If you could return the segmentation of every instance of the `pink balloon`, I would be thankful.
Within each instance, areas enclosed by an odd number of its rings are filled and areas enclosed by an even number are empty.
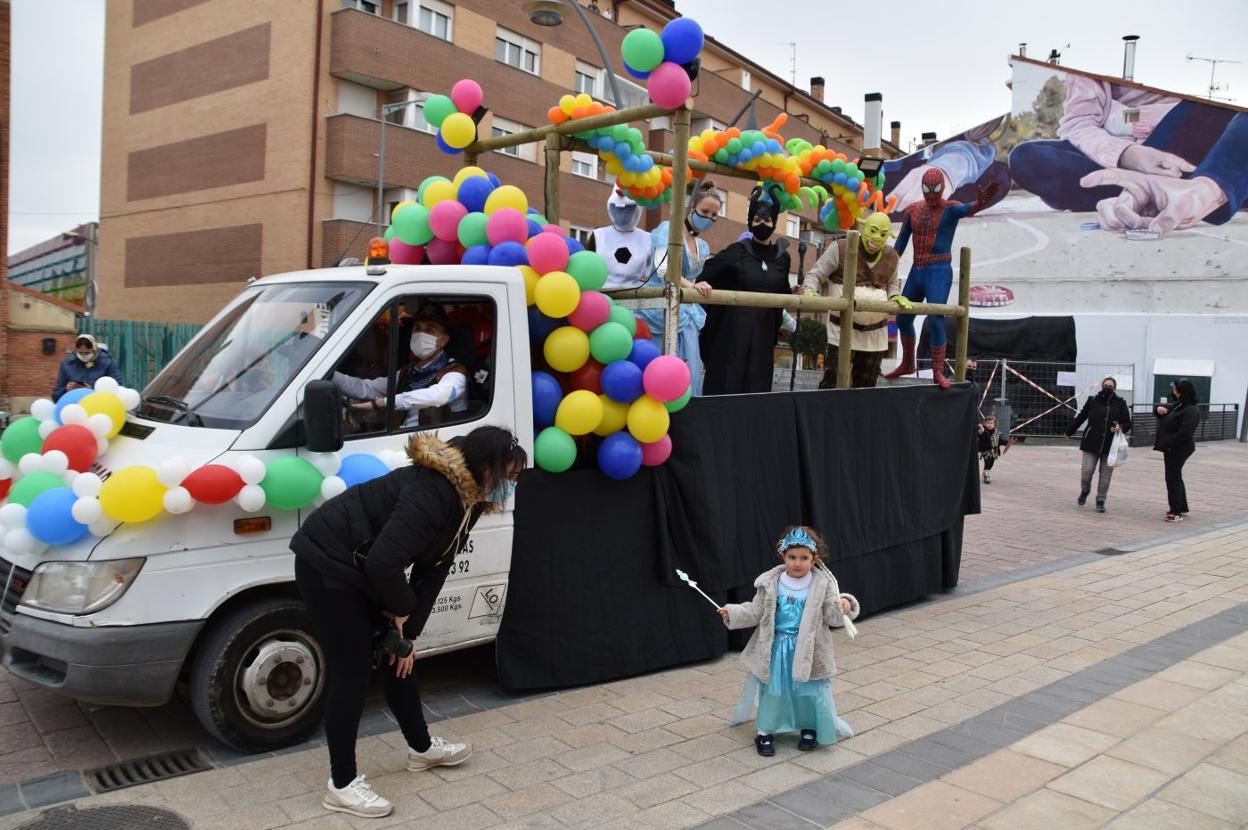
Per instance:
[[[483,99],[483,91],[481,87],[474,79],[462,79],[453,85],[450,96],[452,101],[460,112],[471,115],[481,106]]]
[[[540,233],[530,239],[527,247],[530,266],[542,275],[555,271],[563,271],[567,265],[569,257],[569,251],[563,239],[552,234]]]
[[[599,326],[608,321],[610,315],[611,303],[605,295],[596,291],[582,292],[577,308],[568,316],[568,322],[573,326],[585,332],[591,332]]]
[[[389,259],[393,264],[423,264],[425,256],[425,246],[415,246],[404,243],[396,237],[389,242]]]
[[[661,402],[672,402],[683,396],[690,386],[691,376],[689,368],[680,358],[673,355],[666,355],[655,358],[647,364],[643,377],[643,384],[647,394]]]
[[[429,219],[429,225],[435,236],[439,239],[450,241],[456,241],[459,222],[468,214],[467,208],[457,201],[453,200],[447,200],[438,203],[430,210]]]
[[[669,434],[665,434],[659,441],[651,443],[641,443],[643,465],[651,467],[658,466],[666,462],[672,453],[672,442]]]
[[[464,249],[457,241],[435,238],[428,243],[427,250],[430,263],[436,265],[459,264]]]
[[[652,71],[647,86],[650,99],[660,107],[674,109],[683,105],[690,95],[691,85],[688,75],[682,67],[669,61],[663,63]]]
[[[554,234],[563,238],[563,230],[558,224],[548,224],[542,227],[542,232]]]
[[[505,241],[512,241],[523,244],[528,239],[528,226],[524,215],[519,211],[513,208],[499,208],[488,219],[486,228],[487,238],[491,246],[496,246]]]

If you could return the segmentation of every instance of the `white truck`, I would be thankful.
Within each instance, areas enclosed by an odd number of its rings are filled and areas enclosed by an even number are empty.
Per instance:
[[[183,457],[196,466],[249,454],[265,459],[324,450],[326,423],[343,432],[342,455],[401,450],[414,430],[436,429],[439,437],[451,437],[488,423],[511,428],[531,454],[533,442],[529,339],[523,278],[515,268],[387,265],[346,267],[282,274],[254,282],[212,320],[148,386],[141,404],[102,460],[111,469]],[[231,501],[135,525],[48,552],[0,559],[0,639],[6,668],[21,678],[80,700],[111,705],[156,706],[169,700],[181,683],[198,718],[213,735],[241,749],[269,749],[295,743],[316,727],[322,713],[325,681],[323,656],[295,588],[289,539],[310,510],[247,512]],[[447,581],[418,645],[424,656],[492,641],[505,605],[514,515],[508,510],[482,518]],[[466,402],[424,411],[417,426],[392,410],[396,375],[407,362],[411,316],[427,305],[438,305],[456,329],[446,350],[470,369]],[[305,396],[310,383],[331,379],[335,373],[364,378],[389,378],[388,405],[381,414],[324,403],[327,396]]]

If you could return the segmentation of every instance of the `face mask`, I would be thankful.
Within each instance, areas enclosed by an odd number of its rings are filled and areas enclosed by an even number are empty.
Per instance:
[[[608,206],[608,212],[613,226],[622,231],[632,230],[635,226],[636,222],[636,207],[631,206],[627,207],[621,206]]]
[[[1103,386],[1100,393],[1102,397],[1109,397],[1113,395],[1114,391],[1112,387],[1107,386]]]
[[[714,218],[701,215],[702,214],[694,213],[689,216],[689,224],[693,232],[702,233],[710,229],[715,222]]]
[[[751,232],[753,236],[757,241],[762,242],[770,238],[774,230],[773,226],[765,224],[756,224],[751,227]]]
[[[511,499],[514,495],[516,487],[515,483],[510,480],[506,480],[500,484],[493,487],[486,495],[486,500],[497,504],[502,505]]]
[[[91,353],[85,354],[76,352],[75,354],[80,361],[84,363],[89,363],[95,359],[95,353]]]
[[[415,354],[418,359],[424,360],[435,354],[438,350],[438,338],[434,335],[422,332],[414,332],[411,337],[410,342],[411,351]]]

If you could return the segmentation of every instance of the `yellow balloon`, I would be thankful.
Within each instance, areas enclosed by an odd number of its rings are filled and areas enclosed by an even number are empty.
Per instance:
[[[472,143],[476,137],[476,124],[469,115],[459,112],[455,112],[445,118],[442,123],[440,129],[442,138],[447,145],[456,149],[462,149]]]
[[[163,512],[163,498],[167,488],[162,484],[153,468],[142,466],[134,466],[120,469],[112,473],[100,489],[99,500],[104,513],[115,521],[131,523],[145,522]]]
[[[571,116],[576,105],[575,101],[575,97],[570,94],[565,94],[560,98],[559,105],[561,109],[566,115]]]
[[[600,424],[594,431],[595,435],[605,437],[626,428],[629,405],[615,401],[604,394],[599,396],[603,406],[603,416]]]
[[[513,185],[503,185],[493,190],[487,198],[484,208],[486,214],[491,215],[500,208],[507,207],[514,208],[522,214],[526,213],[529,208],[527,198],[521,189]]]
[[[408,200],[404,200],[396,205],[392,211],[391,219],[393,220],[395,214],[401,209],[406,206],[416,204],[414,201]]]
[[[474,166],[465,166],[459,170],[453,178],[453,183],[457,186],[465,179],[473,176],[482,177],[488,177],[486,172],[482,168]]]
[[[580,287],[576,280],[565,272],[552,271],[539,279],[533,294],[535,302],[542,314],[554,318],[566,317],[575,310],[580,300]]]
[[[587,390],[577,390],[567,395],[559,405],[556,415],[555,426],[575,436],[588,434],[598,427],[603,418],[603,405],[597,394]]]
[[[586,333],[572,326],[564,326],[551,333],[547,338],[543,346],[543,354],[548,364],[555,370],[561,372],[572,372],[584,365],[589,358],[590,350],[589,338]]]
[[[79,403],[89,416],[103,414],[109,417],[112,422],[112,427],[106,437],[110,439],[117,435],[124,425],[126,418],[126,411],[124,406],[116,395],[108,392],[94,392],[80,399]]]
[[[424,207],[431,208],[442,201],[454,201],[457,197],[457,185],[447,181],[434,181],[425,188],[422,200]]]
[[[632,436],[641,443],[653,443],[658,441],[667,433],[670,423],[670,415],[661,402],[647,395],[643,395],[630,406],[627,418],[627,427]]]
[[[532,306],[535,302],[535,290],[541,277],[534,269],[526,265],[522,265],[517,267],[521,272],[524,278],[525,284],[526,304]]]

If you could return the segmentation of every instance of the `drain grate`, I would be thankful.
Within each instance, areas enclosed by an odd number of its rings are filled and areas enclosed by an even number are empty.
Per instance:
[[[97,794],[208,770],[210,766],[196,749],[186,749],[143,757],[87,771],[83,773],[89,785]]]
[[[130,830],[190,830],[188,823],[176,814],[167,810],[139,805],[119,805],[80,809],[71,806],[54,808],[46,811],[37,818],[20,826],[15,830],[116,830],[121,827]]]

